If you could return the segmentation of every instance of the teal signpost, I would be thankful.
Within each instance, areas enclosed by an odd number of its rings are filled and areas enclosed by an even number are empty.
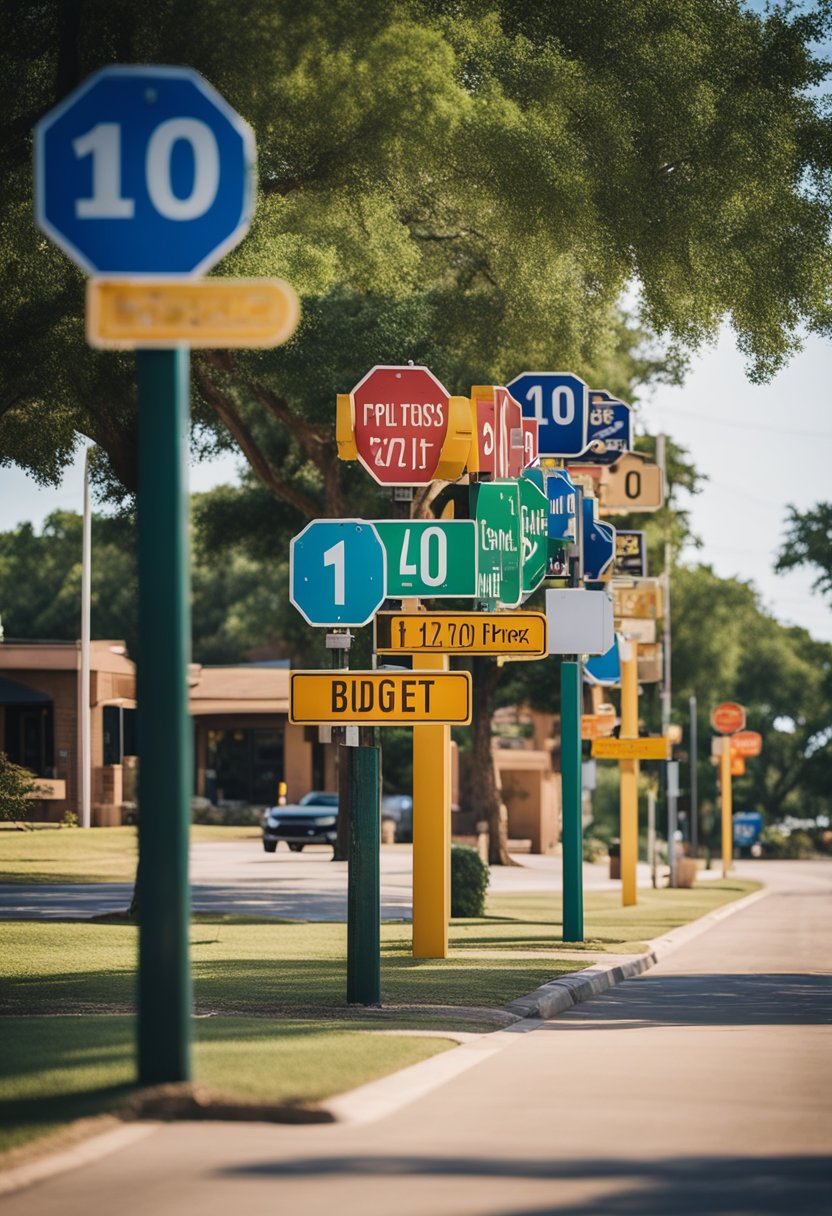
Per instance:
[[[39,226],[87,273],[117,275],[129,282],[149,275],[190,284],[244,237],[250,218],[253,195],[254,133],[201,76],[187,68],[151,66],[111,66],[89,78],[41,120],[35,130],[35,208]],[[192,735],[187,705],[190,639],[188,521],[189,352],[187,339],[169,349],[138,349],[138,498],[139,646],[137,673],[140,828],[137,890],[140,916],[138,1011],[138,1080],[144,1085],[187,1080],[191,1077],[188,846],[192,785]],[[233,335],[216,346],[239,345]],[[153,288],[164,295],[165,283]]]

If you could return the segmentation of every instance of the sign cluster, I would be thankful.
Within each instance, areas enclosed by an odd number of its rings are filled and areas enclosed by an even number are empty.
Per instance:
[[[289,597],[310,625],[343,629],[375,621],[377,654],[496,655],[533,659],[552,653],[599,653],[610,649],[612,614],[607,586],[615,567],[644,575],[644,547],[642,534],[626,533],[627,545],[618,544],[614,527],[599,516],[606,509],[655,509],[662,504],[660,473],[634,451],[631,408],[608,392],[593,390],[572,372],[524,372],[507,385],[474,385],[468,396],[453,396],[428,367],[410,365],[377,365],[337,400],[336,433],[339,458],[359,462],[376,483],[397,493],[439,481],[468,481],[468,518],[348,520],[313,520],[291,543]],[[572,587],[557,594],[595,596],[593,610],[560,602],[545,615],[517,610],[548,579],[570,580]],[[358,721],[352,699],[336,696],[336,678],[327,674],[331,714],[319,722]],[[471,601],[471,609],[457,612],[422,611],[418,601]],[[575,622],[575,645],[567,652],[552,634],[573,637],[566,617]],[[450,721],[437,695],[433,721]],[[396,711],[392,700],[377,720],[393,722]],[[309,721],[298,706],[291,709],[295,721]],[[557,610],[564,625],[551,626]],[[440,686],[449,673],[436,673]]]

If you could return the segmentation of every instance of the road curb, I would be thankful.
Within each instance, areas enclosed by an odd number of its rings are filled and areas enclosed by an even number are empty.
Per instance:
[[[522,1018],[548,1019],[606,991],[623,981],[640,975],[672,952],[734,913],[743,910],[769,894],[768,888],[763,888],[741,899],[723,905],[706,915],[673,930],[650,942],[647,951],[623,962],[601,963],[550,982],[504,1006],[505,1010]]]

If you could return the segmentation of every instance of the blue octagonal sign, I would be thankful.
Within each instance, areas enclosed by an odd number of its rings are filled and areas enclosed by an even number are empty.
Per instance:
[[[290,600],[309,624],[316,626],[361,626],[367,624],[383,603],[386,593],[386,552],[375,526],[368,521],[355,519],[322,520],[311,521],[292,541],[290,548]]]
[[[94,74],[41,120],[35,128],[35,208],[38,225],[87,273],[127,277],[146,275],[180,277],[202,274],[243,238],[250,222],[253,196],[254,137],[250,127],[198,73],[186,68],[151,66],[113,66]]]
[[[587,446],[588,385],[574,373],[556,372],[525,372],[513,379],[507,386],[508,391],[522,405],[523,417],[538,420],[538,450],[541,457],[573,457],[581,454]]]

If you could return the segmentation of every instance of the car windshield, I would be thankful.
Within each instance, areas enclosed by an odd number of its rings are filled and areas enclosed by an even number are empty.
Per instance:
[[[320,792],[313,791],[304,795],[300,800],[299,805],[303,806],[316,805],[337,808],[338,804],[338,795],[334,793]]]

